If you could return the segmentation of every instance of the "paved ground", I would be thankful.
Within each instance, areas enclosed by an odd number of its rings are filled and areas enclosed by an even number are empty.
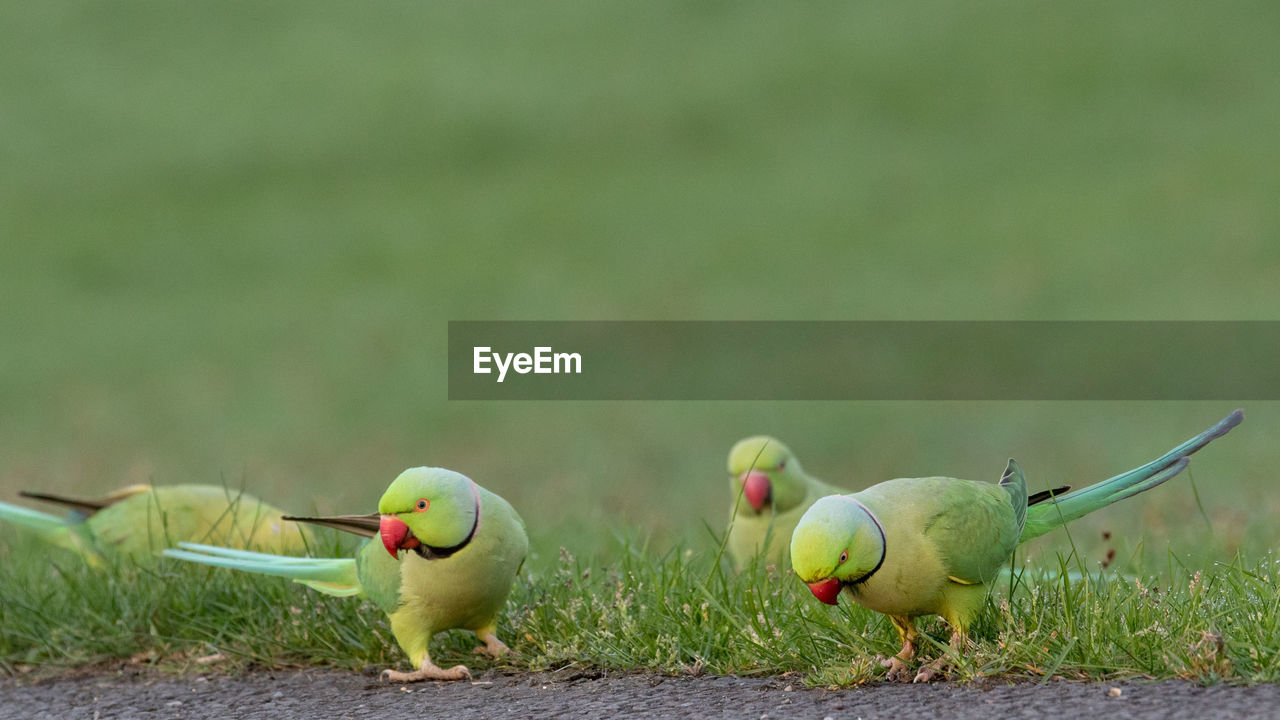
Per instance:
[[[429,683],[410,686],[380,684],[375,677],[331,671],[257,672],[237,676],[170,677],[153,673],[68,675],[39,681],[0,680],[0,718],[94,720],[119,718],[200,720],[218,718],[268,718],[278,720],[329,718],[524,718],[685,718],[885,718],[940,717],[973,718],[1052,718],[1084,715],[1109,718],[1280,718],[1280,686],[1202,688],[1185,682],[1098,684],[1054,681],[1043,686],[989,681],[982,684],[883,685],[836,691],[806,689],[788,684],[786,678],[754,679],[716,677],[672,678],[649,675],[563,672],[489,676],[476,683]]]

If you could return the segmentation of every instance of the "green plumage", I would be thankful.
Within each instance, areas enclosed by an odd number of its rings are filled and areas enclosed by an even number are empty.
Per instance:
[[[281,511],[251,496],[221,487],[205,485],[185,485],[163,486],[136,485],[120,489],[100,499],[83,499],[27,492],[26,496],[71,508],[71,512],[62,517],[0,502],[0,518],[32,530],[45,541],[80,554],[88,563],[98,565],[108,555],[123,557],[134,563],[151,563],[162,549],[187,541],[216,543],[239,548],[255,548],[285,553],[299,553],[305,550],[305,539],[298,527],[282,521]]]
[[[306,519],[370,536],[381,518],[383,536],[366,541],[354,558],[290,558],[184,543],[181,550],[166,550],[167,557],[291,579],[332,595],[365,595],[388,615],[394,636],[417,670],[411,674],[387,670],[383,675],[398,681],[470,677],[464,666],[444,670],[431,663],[427,645],[435,633],[455,628],[471,630],[485,643],[485,650],[495,655],[507,649],[493,632],[529,546],[523,522],[509,503],[458,473],[440,468],[415,468],[403,472],[381,497],[378,515]],[[388,522],[403,522],[410,530],[406,544],[393,556],[386,545]]]
[[[919,615],[940,614],[954,628],[953,643],[962,642],[968,627],[986,601],[986,588],[1008,561],[1017,545],[1074,519],[1163,483],[1185,469],[1192,454],[1243,421],[1242,411],[1236,411],[1215,426],[1143,466],[1074,492],[1039,497],[1029,506],[1026,482],[1020,467],[1012,459],[998,484],[941,477],[896,479],[880,483],[856,494],[828,496],[815,502],[798,523],[790,544],[793,569],[819,599],[832,603],[843,589],[858,603],[889,616],[902,635],[903,652],[884,661],[892,680],[909,679],[904,664],[914,656],[917,635],[912,620]],[[928,680],[940,671],[936,663],[921,670],[915,680]]]

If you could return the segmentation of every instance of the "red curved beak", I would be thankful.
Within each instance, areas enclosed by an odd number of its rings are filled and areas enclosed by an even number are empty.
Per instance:
[[[841,583],[837,578],[832,577],[825,580],[807,585],[815,597],[822,602],[831,605],[836,605],[841,588]]]
[[[748,503],[758,512],[762,511],[771,501],[771,482],[767,474],[761,471],[750,471],[743,479],[744,495]]]
[[[419,545],[419,541],[413,536],[408,526],[394,515],[382,515],[380,521],[380,535],[385,548],[394,557],[398,557],[398,551],[402,549],[410,549]]]

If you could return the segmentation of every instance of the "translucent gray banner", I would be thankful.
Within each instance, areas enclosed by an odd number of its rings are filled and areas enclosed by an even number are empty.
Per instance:
[[[1280,322],[1145,322],[953,321],[879,322],[540,321],[536,322],[454,321],[448,325],[449,399],[458,400],[1280,400]]]

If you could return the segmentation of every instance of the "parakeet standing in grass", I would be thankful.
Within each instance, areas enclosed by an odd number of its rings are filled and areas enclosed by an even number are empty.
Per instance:
[[[803,513],[820,497],[848,491],[827,484],[806,474],[789,448],[777,439],[767,436],[756,436],[741,440],[733,446],[728,455],[728,468],[732,501],[727,547],[738,570],[753,557],[761,555],[766,562],[785,566],[791,534]]]
[[[354,558],[314,559],[276,556],[187,543],[164,555],[185,560],[289,578],[331,595],[366,595],[389,615],[392,632],[416,669],[410,673],[384,669],[382,678],[398,682],[469,679],[470,671],[461,664],[445,670],[432,663],[427,646],[434,633],[456,628],[471,630],[485,645],[477,650],[496,657],[509,649],[495,634],[498,620],[529,547],[524,523],[508,502],[453,470],[421,467],[404,471],[381,496],[377,514],[312,518],[287,518],[329,526],[370,537]]]
[[[186,541],[218,543],[238,548],[254,548],[284,553],[305,552],[305,540],[299,527],[282,521],[282,511],[246,494],[223,487],[207,485],[178,485],[168,486],[132,485],[115,491],[98,500],[24,491],[23,496],[69,507],[71,512],[61,517],[6,503],[0,503],[0,518],[35,531],[44,541],[79,553],[89,564],[100,565],[107,555],[123,556],[136,563],[151,563],[161,549]]]
[[[899,633],[903,650],[896,656],[882,660],[890,680],[904,681],[912,677],[907,665],[915,655],[918,637],[913,618],[937,613],[952,627],[951,643],[957,652],[962,649],[968,628],[986,602],[988,585],[1009,560],[1018,544],[1103,507],[1159,485],[1185,469],[1192,454],[1242,422],[1244,414],[1239,409],[1217,424],[1148,464],[1074,492],[1028,497],[1025,477],[1012,459],[998,484],[939,477],[895,479],[880,483],[858,493],[823,497],[802,516],[790,540],[793,569],[819,600],[834,605],[842,589],[861,605],[888,615]],[[942,672],[941,658],[913,675],[916,682],[928,681]]]

